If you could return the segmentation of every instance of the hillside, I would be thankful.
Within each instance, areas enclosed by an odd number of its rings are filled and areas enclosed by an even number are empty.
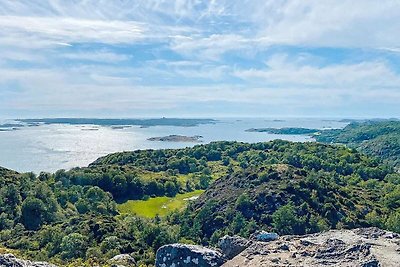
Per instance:
[[[84,262],[89,265],[106,263],[111,258],[122,253],[131,255],[138,263],[149,266],[153,265],[157,249],[164,245],[177,242],[207,245],[216,243],[220,237],[226,234],[237,234],[247,237],[255,231],[263,229],[277,231],[283,234],[311,233],[333,228],[368,226],[374,225],[400,233],[399,174],[393,173],[393,169],[352,149],[316,143],[295,143],[278,140],[264,143],[217,142],[183,149],[149,150],[115,153],[99,159],[89,166],[68,171],[60,170],[53,174],[43,173],[37,176],[31,173],[21,174],[0,168],[0,246],[16,251],[20,256],[33,260],[43,260],[60,265]],[[183,210],[171,210],[160,216],[142,216],[132,213],[119,214],[116,207],[130,201],[148,201],[163,199],[178,200],[181,195],[206,188],[202,196]]]
[[[369,155],[378,157],[391,164],[394,166],[400,166],[400,121],[395,120],[391,121],[377,121],[355,122],[351,123],[342,130],[327,130],[321,131],[319,135],[315,135],[316,141],[327,143],[336,143],[345,144],[350,147],[359,149],[360,151]]]

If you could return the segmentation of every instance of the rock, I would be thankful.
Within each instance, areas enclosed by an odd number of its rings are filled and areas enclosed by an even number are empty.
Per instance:
[[[109,262],[112,264],[119,266],[132,267],[136,266],[136,262],[134,258],[128,254],[122,254],[114,256],[111,260],[110,258]]]
[[[261,232],[255,232],[257,233],[253,234],[252,239],[255,239],[256,241],[267,242],[275,240],[279,238],[279,235],[277,233],[273,233],[264,231],[259,231]]]
[[[380,266],[389,267],[400,267],[400,235],[376,228],[360,228],[351,230],[333,230],[321,233],[298,236],[283,236],[274,241],[266,242],[255,241],[247,248],[232,259],[221,265],[227,267],[239,266],[243,267],[262,266],[308,266],[325,267],[329,266],[338,267],[376,267]]]
[[[190,267],[194,266],[203,267],[208,267],[221,266],[225,261],[223,254],[218,251],[208,248],[200,246],[195,245],[177,244],[172,244],[163,246],[157,250],[156,257],[156,267]]]
[[[244,238],[237,236],[230,236],[226,235],[219,240],[218,245],[218,246],[227,259],[231,259],[240,253],[250,245],[251,241],[248,240]]]
[[[0,254],[0,267],[56,267],[55,265],[45,262],[34,262],[27,260],[22,260],[17,258],[12,254]]]

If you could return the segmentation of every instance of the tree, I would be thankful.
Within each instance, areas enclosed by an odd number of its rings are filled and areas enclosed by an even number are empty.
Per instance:
[[[101,251],[104,253],[105,253],[110,250],[120,250],[120,240],[115,236],[108,236],[101,242],[100,247]]]
[[[397,212],[393,212],[389,217],[386,222],[386,227],[391,231],[398,233],[400,233],[400,211],[395,211]]]
[[[22,204],[22,222],[25,227],[29,230],[37,230],[43,224],[45,216],[46,210],[44,203],[39,199],[32,197],[27,197]]]
[[[301,234],[302,232],[300,228],[301,226],[301,221],[299,217],[297,216],[295,208],[292,203],[289,203],[283,206],[282,206],[275,211],[272,216],[273,221],[273,225],[276,231],[280,234]]]
[[[121,197],[122,197],[126,194],[127,188],[127,180],[125,176],[121,175],[117,175],[113,177],[114,188],[113,193],[113,194],[116,198]]]
[[[67,259],[83,257],[85,255],[87,247],[87,242],[86,237],[78,233],[72,233],[62,238],[61,246],[62,256],[63,258]]]
[[[251,208],[253,205],[250,199],[247,194],[243,194],[241,195],[240,195],[235,204],[236,204],[236,209],[240,211],[244,216],[248,218],[251,217],[252,211],[251,213]]]
[[[207,189],[212,179],[212,177],[208,175],[202,174],[200,177],[199,185],[201,189]]]
[[[167,181],[164,185],[165,189],[165,194],[170,197],[176,196],[175,195],[178,193],[178,189],[176,185],[171,181]]]

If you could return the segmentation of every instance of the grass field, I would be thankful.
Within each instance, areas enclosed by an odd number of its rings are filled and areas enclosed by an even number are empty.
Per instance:
[[[147,200],[129,200],[123,204],[119,204],[117,207],[120,213],[124,214],[136,214],[143,217],[152,218],[158,214],[160,216],[164,216],[172,211],[181,209],[185,207],[188,200],[190,198],[199,196],[205,190],[198,190],[183,194],[178,194],[174,197],[161,197],[151,198]]]

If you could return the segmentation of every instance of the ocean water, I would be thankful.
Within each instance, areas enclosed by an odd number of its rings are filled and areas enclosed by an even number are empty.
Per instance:
[[[281,120],[265,119],[218,119],[217,124],[208,124],[192,127],[158,126],[143,128],[136,126],[120,129],[114,129],[107,126],[58,124],[24,127],[14,131],[0,131],[0,166],[23,172],[33,171],[37,174],[41,171],[53,172],[59,169],[68,169],[79,166],[86,166],[98,158],[113,152],[128,151],[143,149],[179,148],[193,146],[198,143],[147,141],[151,137],[158,137],[174,134],[191,136],[196,135],[203,136],[202,143],[207,143],[213,141],[227,140],[249,142],[259,142],[280,139],[303,142],[314,141],[309,136],[297,135],[278,135],[244,131],[247,129],[269,127],[277,128],[288,127],[298,127],[324,129],[329,128],[342,128],[347,124],[336,120],[308,119],[285,119]]]

